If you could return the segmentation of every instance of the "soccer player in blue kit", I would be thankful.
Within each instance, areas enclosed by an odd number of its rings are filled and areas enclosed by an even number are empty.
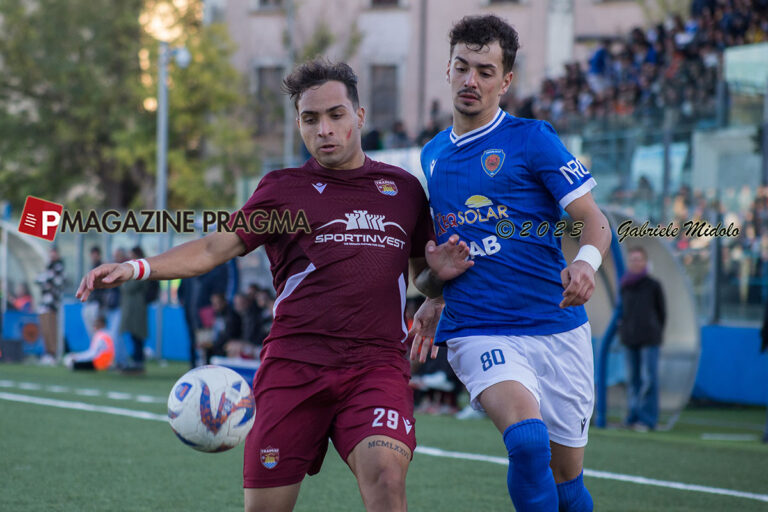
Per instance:
[[[583,305],[594,291],[594,276],[611,241],[609,223],[590,195],[595,183],[588,170],[565,148],[550,125],[542,121],[517,118],[499,109],[500,98],[510,86],[518,42],[517,32],[501,18],[491,15],[462,18],[451,30],[447,76],[453,99],[453,126],[435,136],[422,150],[421,163],[427,179],[438,244],[456,234],[469,245],[474,264],[462,275],[444,283],[426,272],[416,285],[430,297],[444,297],[425,301],[414,322],[416,337],[410,357],[425,360],[428,352],[436,353],[432,343],[447,345],[449,360],[455,372],[469,390],[472,407],[485,410],[502,435],[510,458],[507,483],[512,502],[518,511],[592,511],[593,501],[583,482],[583,458],[594,401],[591,330]],[[569,265],[560,248],[561,236],[580,236],[580,251]],[[572,217],[573,228],[562,222],[562,208]]]

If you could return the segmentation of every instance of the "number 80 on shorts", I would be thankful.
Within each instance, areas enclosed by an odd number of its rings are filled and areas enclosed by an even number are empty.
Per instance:
[[[495,365],[500,365],[505,364],[505,360],[504,355],[501,349],[494,349],[487,352],[482,353],[480,359],[482,366],[483,371],[487,371]]]

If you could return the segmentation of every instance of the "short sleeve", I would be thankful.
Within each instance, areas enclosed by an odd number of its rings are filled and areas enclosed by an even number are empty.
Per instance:
[[[430,212],[429,205],[422,187],[418,184],[418,195],[420,202],[418,213],[418,218],[416,222],[411,240],[411,252],[410,257],[415,258],[420,258],[425,256],[424,252],[426,244],[429,240],[436,240],[435,233]]]
[[[242,240],[246,248],[245,255],[258,247],[271,241],[277,235],[265,229],[271,211],[280,209],[277,180],[272,172],[262,178],[253,194],[241,208],[230,217],[229,224],[230,229],[235,228],[235,232]]]
[[[596,184],[591,174],[582,163],[567,150],[549,123],[539,121],[532,129],[529,135],[526,147],[527,161],[530,169],[549,191],[563,209],[574,200],[588,193]]]

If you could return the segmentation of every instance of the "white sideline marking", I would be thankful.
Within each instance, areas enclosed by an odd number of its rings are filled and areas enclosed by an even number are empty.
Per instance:
[[[584,475],[590,477],[621,481],[645,485],[649,485],[668,488],[729,496],[768,502],[768,495],[738,491],[727,489],[660,480],[637,476],[621,474],[603,471],[592,470],[584,468]],[[507,458],[451,451],[421,446],[416,446],[415,452],[440,457],[489,462],[506,466],[509,462]]]
[[[102,391],[90,388],[78,388],[72,389],[66,386],[54,385],[42,386],[35,383],[17,382],[9,380],[0,380],[0,387],[11,388],[17,388],[25,390],[44,390],[48,392],[59,393],[71,392],[83,396],[100,396]],[[167,403],[167,398],[145,395],[133,395],[129,393],[114,391],[107,391],[105,395],[108,399],[125,401],[126,400],[132,400],[143,403]]]
[[[75,392],[76,394],[84,396],[97,396],[101,394],[101,390],[95,389],[86,388],[84,389],[76,389]]]
[[[101,406],[78,402],[68,401],[30,396],[11,393],[0,392],[0,399],[18,402],[35,404],[61,408],[93,412],[99,412],[141,419],[168,422],[167,416],[148,412],[107,406]]]
[[[134,399],[138,402],[147,403],[167,403],[167,400],[162,398],[146,395],[136,395]]]
[[[128,400],[134,397],[130,394],[129,393],[117,392],[107,392],[106,396],[111,399],[118,400]]]
[[[668,481],[596,470],[584,469],[585,476],[667,488],[728,496],[755,500],[768,503],[768,495]],[[100,406],[77,402],[43,398],[12,393],[0,392],[0,399],[24,403],[30,403],[68,409],[98,412],[141,419],[168,422],[167,416],[148,412],[105,406]],[[508,458],[444,450],[425,446],[418,446],[415,451],[425,455],[448,458],[486,462],[502,465],[508,465]]]
[[[715,441],[755,441],[759,438],[757,435],[749,434],[735,434],[713,433],[704,433],[700,435],[702,440]]]

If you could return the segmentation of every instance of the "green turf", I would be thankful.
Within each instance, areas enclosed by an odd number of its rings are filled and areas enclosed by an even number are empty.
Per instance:
[[[4,475],[0,496],[0,511],[64,510],[69,511],[225,511],[242,509],[241,471],[243,447],[221,454],[200,454],[180,443],[165,423],[94,412],[77,411],[0,399],[0,475]],[[589,469],[768,495],[768,447],[757,441],[703,441],[704,433],[745,434],[758,435],[766,414],[763,408],[689,408],[672,431],[641,434],[623,430],[591,430],[585,465]],[[0,387],[0,392],[152,412],[165,414],[164,399],[175,381],[187,369],[182,364],[171,364],[165,368],[151,363],[145,376],[126,376],[115,373],[71,373],[63,368],[0,364],[0,381],[11,381]],[[440,458],[418,453],[410,467],[407,485],[410,510],[479,511],[512,510],[506,490],[506,467],[495,463]],[[768,511],[767,502],[587,477],[586,482],[596,502],[596,511]],[[416,426],[419,445],[457,451],[504,457],[504,446],[489,420],[460,421],[447,417],[418,416]],[[358,511],[364,509],[353,476],[335,452],[330,450],[320,474],[304,480],[296,511]],[[106,395],[107,391],[131,394],[129,399],[117,400]],[[135,402],[135,395],[153,397],[161,403]],[[76,393],[82,389],[100,390],[96,397]],[[18,383],[39,384],[43,389],[21,389]],[[49,390],[45,386],[65,386],[67,390]]]

